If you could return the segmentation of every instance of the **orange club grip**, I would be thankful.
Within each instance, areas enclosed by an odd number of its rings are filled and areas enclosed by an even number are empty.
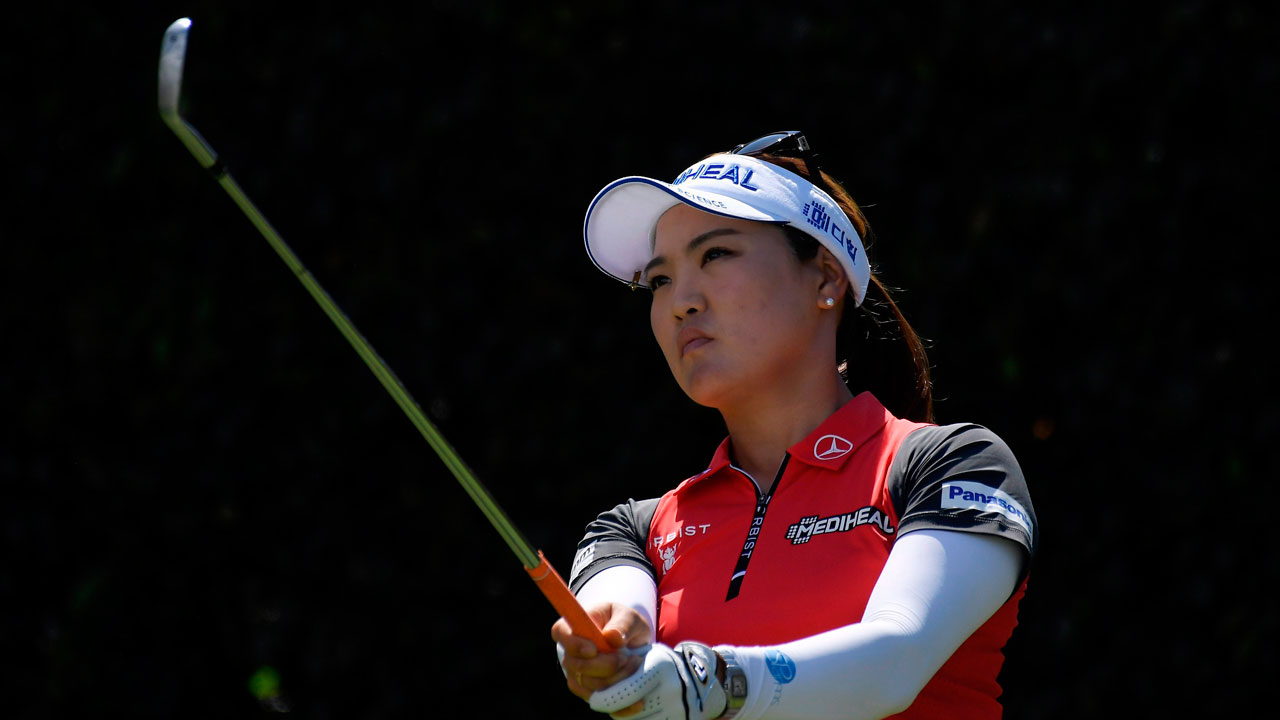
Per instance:
[[[587,614],[562,578],[545,557],[542,551],[538,551],[539,564],[533,568],[525,567],[526,571],[555,609],[569,624],[574,634],[591,640],[601,652],[615,652],[614,648],[609,644],[602,631]]]

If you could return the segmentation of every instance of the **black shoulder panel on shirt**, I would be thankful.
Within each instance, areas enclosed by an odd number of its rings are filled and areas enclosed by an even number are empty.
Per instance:
[[[631,500],[601,514],[587,526],[584,538],[580,541],[573,563],[569,580],[570,589],[575,593],[595,574],[608,567],[625,564],[637,566],[654,576],[654,570],[645,552],[647,540],[659,499],[654,498],[640,501]]]
[[[1028,560],[1034,555],[1039,541],[1039,530],[1031,500],[1021,468],[1007,444],[991,430],[975,424],[956,424],[944,426],[929,426],[914,431],[904,439],[891,466],[887,482],[899,520],[900,534],[926,528],[976,532],[1004,537],[1021,545],[1026,551]]]

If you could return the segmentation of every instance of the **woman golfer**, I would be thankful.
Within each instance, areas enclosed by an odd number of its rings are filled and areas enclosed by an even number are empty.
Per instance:
[[[677,383],[694,402],[719,410],[728,432],[706,468],[657,498],[622,503],[589,524],[570,573],[571,588],[617,650],[603,653],[561,619],[552,628],[569,689],[599,711],[621,718],[885,718],[999,718],[998,677],[1039,536],[1035,515],[1020,468],[1004,441],[977,424],[934,425],[928,367],[920,341],[874,275],[866,257],[867,221],[846,192],[820,168],[802,133],[783,131],[698,161],[669,183],[641,177],[625,177],[606,186],[591,203],[585,222],[586,251],[598,268],[621,281],[652,290],[651,329]]]

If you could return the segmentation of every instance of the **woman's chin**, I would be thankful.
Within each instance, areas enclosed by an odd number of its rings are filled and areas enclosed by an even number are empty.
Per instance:
[[[742,387],[750,387],[750,385],[744,385],[741,378],[730,377],[728,373],[714,371],[710,369],[702,369],[681,380],[681,387],[689,398],[699,405],[720,410],[730,403],[733,395],[740,392]]]

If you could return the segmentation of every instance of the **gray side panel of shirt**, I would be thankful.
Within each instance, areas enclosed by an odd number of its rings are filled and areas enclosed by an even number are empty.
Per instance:
[[[576,594],[590,578],[605,568],[620,565],[631,565],[641,568],[656,578],[654,570],[645,553],[647,539],[659,499],[654,498],[640,501],[631,500],[601,514],[587,526],[585,535],[578,545],[569,580],[570,589]]]
[[[1004,537],[1024,547],[1028,562],[1034,555],[1039,542],[1039,528],[1022,470],[1008,445],[990,429],[973,424],[922,427],[907,436],[900,447],[889,472],[888,485],[899,520],[899,534],[926,528],[974,532]]]

